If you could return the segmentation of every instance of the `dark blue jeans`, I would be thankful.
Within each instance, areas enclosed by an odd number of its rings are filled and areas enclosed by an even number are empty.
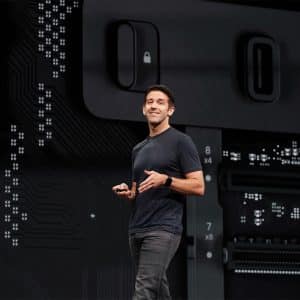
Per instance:
[[[166,272],[170,262],[177,250],[181,239],[181,235],[170,233],[166,231],[155,231],[131,234],[129,237],[129,242],[131,254],[134,260],[136,271],[135,291],[133,298],[135,300],[160,300],[171,299]]]

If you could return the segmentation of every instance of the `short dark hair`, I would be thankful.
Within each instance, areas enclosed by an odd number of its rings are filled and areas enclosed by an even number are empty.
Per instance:
[[[145,90],[144,100],[146,100],[147,95],[152,91],[160,91],[166,94],[173,105],[175,104],[174,96],[172,92],[166,85],[160,84],[156,84],[148,87],[146,91]]]

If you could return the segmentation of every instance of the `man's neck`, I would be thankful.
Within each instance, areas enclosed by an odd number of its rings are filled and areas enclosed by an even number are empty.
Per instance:
[[[148,124],[149,126],[149,136],[151,136],[152,137],[157,135],[163,132],[169,128],[170,126],[170,124],[168,123],[163,123],[156,125]]]

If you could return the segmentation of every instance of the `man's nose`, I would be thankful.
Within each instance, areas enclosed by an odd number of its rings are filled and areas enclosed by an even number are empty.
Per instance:
[[[150,107],[153,108],[157,108],[157,104],[154,100],[154,102],[152,102]]]

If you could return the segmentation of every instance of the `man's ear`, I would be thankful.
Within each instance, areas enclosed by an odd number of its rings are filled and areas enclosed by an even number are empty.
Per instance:
[[[173,114],[175,110],[175,107],[173,106],[171,106],[168,111],[168,115],[170,118]]]
[[[144,104],[142,107],[142,111],[144,116],[146,115],[145,108]]]

